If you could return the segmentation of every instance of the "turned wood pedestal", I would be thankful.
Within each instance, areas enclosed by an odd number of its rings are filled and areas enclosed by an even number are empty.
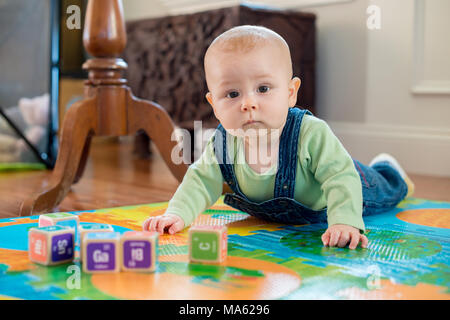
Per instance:
[[[174,124],[165,109],[155,103],[134,97],[125,79],[121,78],[121,73],[128,67],[124,60],[117,58],[125,48],[126,42],[126,37],[122,5],[121,0],[89,0],[86,15],[83,37],[84,47],[94,58],[85,62],[83,68],[88,70],[88,78],[85,82],[84,99],[71,106],[65,115],[60,134],[60,142],[58,155],[55,167],[47,187],[33,195],[22,203],[20,215],[23,216],[50,211],[62,201],[68,192],[72,184],[77,182],[82,176],[88,156],[92,136],[116,136],[131,135],[143,129],[155,144],[172,173],[180,182],[188,168],[185,163],[175,164],[171,159],[171,153],[177,142],[171,140]]]

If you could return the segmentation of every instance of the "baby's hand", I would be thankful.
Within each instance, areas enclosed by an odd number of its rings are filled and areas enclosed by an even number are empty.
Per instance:
[[[348,225],[337,224],[329,227],[326,231],[321,238],[324,245],[332,247],[336,246],[341,247],[346,247],[348,243],[350,249],[355,249],[361,241],[361,247],[366,248],[368,244],[368,240],[366,236],[360,233],[358,229]]]
[[[149,217],[143,224],[143,231],[156,231],[163,235],[165,229],[167,228],[168,233],[173,234],[180,231],[184,228],[184,222],[181,217],[174,214],[166,213],[165,214],[153,217]]]

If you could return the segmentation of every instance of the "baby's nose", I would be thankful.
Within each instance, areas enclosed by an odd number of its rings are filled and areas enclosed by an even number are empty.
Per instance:
[[[251,110],[256,110],[258,107],[257,103],[253,96],[249,95],[243,99],[241,107],[241,111],[245,112]]]

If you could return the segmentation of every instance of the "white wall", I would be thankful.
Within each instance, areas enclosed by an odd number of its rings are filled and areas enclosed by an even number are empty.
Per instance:
[[[414,94],[410,91],[414,83],[414,71],[424,62],[414,61],[414,54],[432,39],[433,34],[440,34],[440,43],[450,48],[450,23],[448,16],[450,9],[450,4],[448,0],[419,1],[403,0],[392,1],[386,0],[373,1],[382,9],[382,29],[368,32],[368,60],[367,121],[371,123],[379,123],[425,127],[443,127],[450,128],[450,94]],[[441,50],[432,52],[428,51],[428,62],[433,59],[447,63],[439,63],[440,67],[446,67],[448,70],[447,74],[442,73],[450,83],[450,70],[449,66],[450,50]],[[424,41],[419,41],[414,26],[417,17],[425,15],[424,29],[428,29]],[[415,18],[414,2],[422,2],[426,4],[424,8],[425,12],[418,12]],[[425,67],[425,74],[430,71],[429,76],[435,76],[436,65],[431,63]],[[441,27],[436,26],[431,19],[444,22]],[[442,28],[446,28],[448,32],[443,32]],[[430,45],[424,49],[431,49]]]
[[[324,5],[317,7],[308,7],[302,10],[315,13],[317,17],[316,22],[317,33],[316,38],[317,79],[316,84],[316,115],[328,121],[341,121],[364,122],[366,112],[365,108],[367,73],[367,47],[366,16],[367,0],[338,4]]]
[[[165,6],[161,5],[161,1],[155,0],[122,0],[123,7],[124,11],[124,17],[126,21],[136,20],[148,18],[164,16],[169,14],[168,10]]]
[[[450,7],[450,0],[356,0],[337,3],[333,0],[321,0],[321,6],[308,6],[300,10],[317,13],[317,85],[316,97],[317,115],[327,121],[353,156],[366,163],[379,152],[388,152],[396,156],[407,172],[435,175],[450,176],[450,42],[448,38],[450,31],[450,21],[447,17]],[[125,0],[124,5],[126,20],[173,14],[174,9],[164,1]],[[369,30],[366,23],[369,16],[365,11],[370,4],[380,8],[381,29]],[[299,10],[298,1],[281,0],[272,2],[282,7]],[[193,6],[189,7],[190,0],[183,0],[186,9],[178,7],[176,13],[192,12],[193,8],[199,8],[197,0],[191,0]],[[201,9],[207,9],[206,3]]]
[[[386,151],[396,156],[405,167],[407,171],[425,174],[450,176],[450,94],[416,94],[411,91],[415,84],[416,71],[424,66],[423,73],[424,77],[437,74],[429,71],[435,70],[436,65],[424,62],[448,60],[450,53],[443,50],[430,50],[430,38],[437,34],[441,34],[440,43],[446,43],[448,48],[448,31],[450,31],[450,23],[446,16],[449,11],[448,1],[400,0],[394,1],[380,0],[369,2],[381,8],[381,30],[368,30],[367,54],[366,117],[363,125],[338,123],[335,128],[355,156],[367,161],[378,152]],[[429,53],[418,60],[416,55],[421,51]],[[450,72],[440,74],[450,81]],[[434,20],[442,22],[440,26],[430,23]],[[423,24],[419,25],[420,17],[423,17]],[[446,65],[441,63],[440,67],[448,67],[448,62]],[[423,40],[419,39],[423,33]],[[447,33],[446,37],[441,33]]]

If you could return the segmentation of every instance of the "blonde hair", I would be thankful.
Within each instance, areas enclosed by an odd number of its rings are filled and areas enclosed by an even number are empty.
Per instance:
[[[279,34],[272,30],[263,26],[247,25],[242,25],[231,28],[214,39],[207,50],[205,56],[205,67],[208,55],[214,50],[218,50],[222,52],[232,52],[245,53],[257,47],[269,44],[275,45],[283,51],[288,60],[291,76],[292,78],[292,64],[289,47],[287,43]]]
[[[216,46],[225,51],[235,51],[246,52],[260,45],[275,41],[280,45],[286,47],[289,51],[289,47],[285,40],[277,33],[272,30],[262,26],[246,25],[234,27],[223,33],[213,40],[209,48]]]

